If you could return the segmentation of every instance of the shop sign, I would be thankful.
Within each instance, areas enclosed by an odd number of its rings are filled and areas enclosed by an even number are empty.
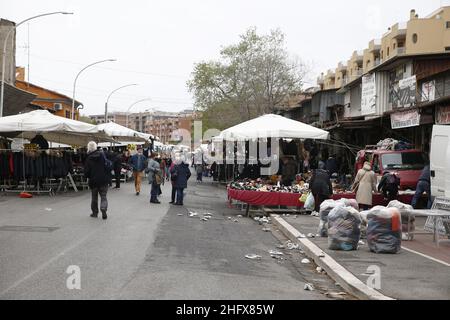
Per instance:
[[[409,127],[418,126],[420,125],[420,115],[418,111],[419,110],[412,110],[410,111],[402,112],[391,114],[391,125],[392,129],[396,129]]]
[[[436,117],[436,124],[442,125],[446,124],[450,124],[450,106],[446,106],[444,107],[440,106],[439,108],[438,106]]]
[[[393,86],[391,89],[390,96],[391,104],[393,109],[398,108],[407,108],[412,106],[415,104],[416,86],[416,76],[415,75],[398,81],[398,86]]]
[[[28,143],[29,144],[24,144],[23,146],[24,150],[37,150],[39,149],[39,145],[38,144]]]
[[[375,113],[376,101],[376,89],[375,74],[369,74],[362,77],[362,82],[361,105],[361,115],[370,115]]]
[[[422,84],[422,102],[430,102],[435,100],[435,80],[431,80],[433,81],[429,81]]]

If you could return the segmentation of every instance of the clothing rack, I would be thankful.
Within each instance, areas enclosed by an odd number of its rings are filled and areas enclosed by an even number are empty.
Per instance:
[[[12,153],[22,153],[21,174],[13,176],[11,171],[7,178],[4,176],[0,177],[0,191],[7,193],[20,193],[25,192],[33,194],[42,194],[46,193],[53,196],[63,188],[66,190],[68,185],[72,185],[73,189],[78,193],[78,189],[74,181],[70,172],[72,165],[72,159],[70,159],[70,164],[67,168],[67,175],[64,177],[27,176],[26,171],[26,162],[25,160],[27,151],[32,152],[35,150],[4,149],[0,149],[0,155],[5,152]],[[41,153],[46,152],[47,156],[52,157],[50,153],[59,152],[64,152],[64,158],[66,153],[71,153],[71,150],[45,149],[35,151]],[[9,166],[12,160],[13,161],[11,157],[7,161]],[[68,159],[64,159],[61,163],[62,164]],[[16,157],[16,161],[14,165],[18,165]],[[48,160],[54,160],[54,158],[49,158]]]

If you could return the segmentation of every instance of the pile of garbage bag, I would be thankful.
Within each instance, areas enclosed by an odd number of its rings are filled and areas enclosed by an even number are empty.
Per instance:
[[[405,204],[397,200],[393,200],[386,206],[389,208],[396,208],[400,210],[401,210],[402,230],[402,232],[413,232],[415,229],[415,217],[409,214],[408,211],[412,212],[413,208],[410,204]],[[408,219],[409,221],[409,226],[408,223]]]
[[[371,209],[367,215],[368,226],[367,227],[367,241],[370,251],[377,253],[396,253],[401,249],[402,229],[401,215],[398,208],[393,207],[387,208],[378,206]]]
[[[328,215],[328,241],[329,249],[336,250],[345,250],[343,251],[357,250],[360,237],[360,231],[361,219],[358,210],[352,207],[346,207],[338,205],[330,211]]]
[[[359,205],[355,199],[349,199],[341,198],[343,199],[335,200],[329,199],[322,202],[319,213],[320,220],[318,229],[317,233],[322,237],[328,237],[328,216],[332,209],[338,206],[345,207],[352,207],[357,210]]]

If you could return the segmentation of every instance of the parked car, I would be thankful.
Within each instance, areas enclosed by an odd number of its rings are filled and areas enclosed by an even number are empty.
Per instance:
[[[362,151],[367,159],[371,164],[373,170],[376,174],[379,182],[386,171],[387,172],[395,173],[400,179],[400,190],[404,190],[408,189],[415,190],[419,178],[422,170],[428,162],[427,154],[418,149],[396,150],[388,150],[372,149],[369,147]]]

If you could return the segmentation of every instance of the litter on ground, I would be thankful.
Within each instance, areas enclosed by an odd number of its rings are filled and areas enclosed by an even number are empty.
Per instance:
[[[271,250],[270,249],[269,254],[274,255],[283,255],[283,253],[279,251]]]
[[[310,291],[314,291],[314,286],[310,283],[305,283],[304,290]]]
[[[301,263],[305,264],[309,264],[310,262],[310,260],[306,258],[305,258],[301,260]]]
[[[262,257],[260,255],[252,254],[249,254],[245,255],[245,258],[253,260],[260,260]]]

